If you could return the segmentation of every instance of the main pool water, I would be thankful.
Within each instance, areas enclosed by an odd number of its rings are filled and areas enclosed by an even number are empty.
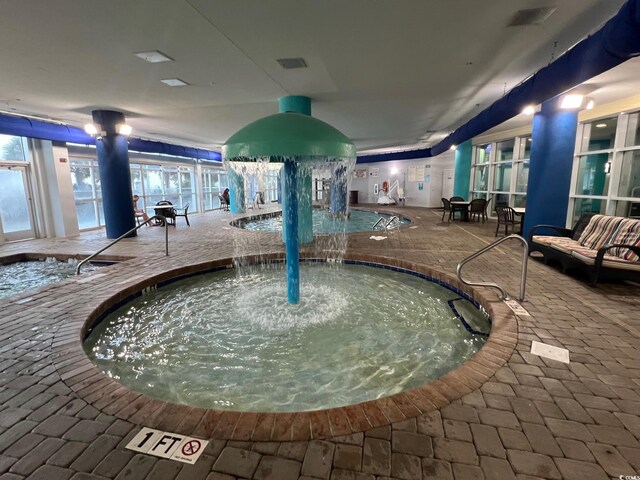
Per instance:
[[[301,268],[301,304],[289,305],[286,300],[286,285],[282,264],[266,265],[251,274],[238,276],[234,270],[217,271],[175,282],[136,299],[109,315],[92,330],[85,342],[85,350],[102,371],[132,389],[158,399],[200,407],[247,411],[302,411],[348,405],[389,395],[435,380],[473,355],[485,342],[486,336],[468,330],[490,331],[490,324],[485,314],[453,291],[414,275],[363,265],[302,263]],[[464,312],[466,323],[461,322],[456,313]]]
[[[337,233],[345,231],[349,233],[371,231],[374,224],[382,217],[388,222],[392,215],[372,211],[356,210],[355,209],[349,210],[349,217],[345,219],[340,217],[333,216],[326,210],[318,208],[313,208],[313,230],[314,234],[326,234]],[[282,212],[277,213],[279,214],[257,219],[250,218],[237,220],[233,225],[252,231],[256,231],[277,232],[282,231]],[[401,216],[398,216],[400,227],[408,225],[412,222]]]

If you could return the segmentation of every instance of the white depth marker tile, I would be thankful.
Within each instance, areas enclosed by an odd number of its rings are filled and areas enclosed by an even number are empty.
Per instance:
[[[504,302],[516,315],[525,316],[530,316],[529,312],[520,304],[517,301],[513,300],[505,300]]]
[[[202,453],[209,442],[205,440],[188,437],[183,435],[155,430],[145,427],[130,441],[126,448],[132,450],[163,458],[167,458],[185,463],[194,464]]]
[[[546,344],[535,341],[532,341],[531,352],[532,354],[540,356],[554,360],[564,363],[570,363],[569,356],[569,352],[567,349],[561,348]]]

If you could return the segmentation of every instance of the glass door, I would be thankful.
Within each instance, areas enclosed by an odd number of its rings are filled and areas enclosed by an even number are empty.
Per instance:
[[[0,166],[0,217],[2,224],[2,230],[7,241],[21,240],[31,238],[35,238],[35,232],[31,204],[31,198],[28,185],[26,168],[21,166]]]

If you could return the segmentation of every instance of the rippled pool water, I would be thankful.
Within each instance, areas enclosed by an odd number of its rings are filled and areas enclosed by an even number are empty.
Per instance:
[[[331,215],[327,210],[314,208],[313,213],[313,230],[314,234],[325,234],[345,232],[350,233],[371,231],[374,224],[382,217],[387,221],[393,216],[373,211],[355,210],[356,209],[349,210],[349,217],[345,219]],[[234,224],[238,227],[253,231],[277,232],[282,231],[282,214],[280,211],[277,215],[259,219],[240,219]],[[411,221],[399,215],[399,222],[401,227],[411,224]]]
[[[49,284],[58,282],[66,278],[74,275],[78,260],[72,259],[68,261],[59,261],[52,257],[42,261],[23,261],[0,266],[0,298],[11,296],[22,292]],[[87,265],[83,268],[83,272],[90,271],[99,268],[92,265]]]
[[[102,371],[135,390],[163,400],[195,406],[243,411],[303,411],[347,405],[390,395],[434,380],[466,360],[484,344],[486,337],[468,332],[448,304],[450,300],[476,330],[488,332],[490,324],[486,316],[455,292],[413,275],[362,265],[302,263],[301,268],[301,304],[289,305],[286,300],[286,284],[282,264],[264,266],[247,275],[238,276],[234,270],[209,273],[173,283],[136,299],[111,314],[96,326],[85,341],[85,350]]]

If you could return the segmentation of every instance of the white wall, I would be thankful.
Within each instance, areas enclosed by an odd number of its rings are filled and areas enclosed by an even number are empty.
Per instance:
[[[405,205],[435,208],[441,206],[442,180],[442,170],[454,168],[454,154],[451,150],[435,157],[411,160],[402,160],[357,164],[355,170],[366,170],[366,176],[362,178],[355,176],[355,172],[351,179],[350,190],[357,190],[359,194],[359,203],[376,203],[378,196],[374,194],[374,185],[378,184],[380,189],[385,179],[391,185],[398,179],[400,186],[404,185]],[[419,181],[409,181],[409,167],[418,167],[418,171],[421,173]],[[378,169],[378,177],[373,176],[373,169]],[[398,196],[395,191],[391,196],[397,200]],[[421,183],[423,190],[419,189]],[[392,171],[396,171],[395,175]]]

